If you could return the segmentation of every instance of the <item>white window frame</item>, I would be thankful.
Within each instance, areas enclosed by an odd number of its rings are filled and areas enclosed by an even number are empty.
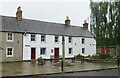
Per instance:
[[[6,36],[7,42],[13,42],[14,40],[14,34],[12,32],[8,32],[7,34],[6,32]],[[11,33],[12,35],[12,40],[9,40],[8,37],[9,37],[8,34]]]
[[[73,49],[74,48],[68,48],[68,53],[69,55],[73,55]],[[71,54],[70,52],[69,54],[70,50],[71,49]]]
[[[82,38],[82,44],[85,44],[85,38]]]
[[[40,55],[46,55],[46,51],[47,53],[46,49],[47,51],[46,47],[41,47],[40,50]],[[41,49],[45,49],[45,53],[43,54],[41,54]]]
[[[73,39],[70,35],[68,38],[68,43],[72,43],[73,42],[72,38]],[[71,39],[70,40],[70,38],[71,38]]]
[[[82,54],[86,54],[85,53],[85,48],[82,48]],[[84,49],[84,53],[83,52]]]
[[[54,42],[56,43],[59,43],[59,36],[56,35],[54,38]],[[57,37],[57,38],[56,39],[56,37]],[[56,41],[57,39],[57,42]]]
[[[46,42],[46,35],[42,35],[41,36],[41,42]],[[44,36],[44,38],[42,38],[42,36]]]
[[[31,34],[31,39],[30,37],[31,41],[31,42],[35,42],[36,41],[36,34]],[[34,35],[35,37],[34,36],[34,41],[32,41],[32,37],[33,39],[32,35]]]
[[[13,57],[14,49],[13,47],[6,47],[6,57]],[[8,55],[8,48],[12,48],[12,55]]]

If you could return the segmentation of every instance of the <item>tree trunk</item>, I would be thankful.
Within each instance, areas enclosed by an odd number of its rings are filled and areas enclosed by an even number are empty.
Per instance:
[[[120,45],[117,45],[116,48],[116,53],[119,57],[120,55]]]

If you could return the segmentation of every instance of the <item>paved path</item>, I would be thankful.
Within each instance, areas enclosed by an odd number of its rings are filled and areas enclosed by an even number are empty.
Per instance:
[[[25,75],[35,75],[39,74],[37,75],[44,74],[59,73],[61,73],[61,67],[55,66],[48,61],[47,61],[45,65],[41,65],[43,66],[37,64],[37,62],[22,62],[6,63],[2,63],[2,76],[17,76],[22,75],[20,76]],[[64,67],[64,72],[68,72],[79,71],[84,71],[93,70],[102,69],[111,68],[115,68],[118,66],[115,64],[103,64],[91,63],[87,63],[89,62],[82,63],[78,61],[76,62],[75,62],[74,66]]]

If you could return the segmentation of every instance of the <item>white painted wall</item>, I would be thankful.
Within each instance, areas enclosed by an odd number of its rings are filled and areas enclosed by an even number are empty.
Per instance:
[[[40,48],[43,47],[41,48],[46,48],[46,55],[45,53],[44,58],[48,59],[50,58],[51,50],[52,48],[54,53],[54,48],[59,48],[59,55],[62,55],[62,36],[59,36],[59,42],[57,43],[54,42],[54,35],[46,35],[46,42],[41,42],[41,36],[40,34],[36,34],[36,41],[34,42],[29,41],[31,40],[31,36],[30,34],[26,34],[26,36],[23,36],[23,60],[31,60],[31,47],[37,48],[36,49],[36,60],[40,55]],[[65,36],[65,57],[67,58],[74,57],[72,56],[80,54],[85,56],[90,55],[96,54],[96,41],[92,38],[85,38],[85,44],[82,44],[82,37],[72,37],[73,40],[72,43],[68,43],[68,38],[69,37]],[[73,49],[73,54],[68,54],[68,49],[71,48]],[[82,48],[85,48],[85,52],[83,55],[82,52]]]

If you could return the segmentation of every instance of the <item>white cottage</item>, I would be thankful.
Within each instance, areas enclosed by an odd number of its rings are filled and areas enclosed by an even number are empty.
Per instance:
[[[1,23],[0,24],[0,33],[2,36],[0,42],[0,51],[2,55],[2,57],[0,60],[0,61],[5,62],[13,61],[32,60],[32,59],[34,60],[41,56],[44,58],[49,59],[50,59],[51,54],[54,58],[60,58],[62,55],[62,36],[66,37],[65,38],[65,58],[71,58],[79,54],[84,55],[82,56],[92,55],[96,54],[96,42],[93,36],[88,30],[88,24],[86,21],[83,25],[83,27],[78,26],[74,26],[70,24],[70,19],[67,17],[66,21],[65,19],[65,24],[55,23],[41,21],[28,19],[23,19],[22,16],[22,11],[20,7],[17,8],[16,17],[2,16],[0,16]]]
[[[97,54],[96,53],[96,42],[93,36],[88,30],[88,23],[85,22],[82,27],[70,25],[70,21],[68,17],[67,18],[65,21],[65,24],[56,23],[46,22],[34,20],[30,20],[26,19],[24,25],[26,29],[25,28],[25,32],[23,36],[23,60],[27,60],[36,59],[41,56],[44,58],[49,59],[51,54],[55,57],[53,58],[60,58],[62,55],[62,36],[66,37],[65,38],[65,58],[72,58],[76,55],[80,54],[84,56],[91,55]]]

